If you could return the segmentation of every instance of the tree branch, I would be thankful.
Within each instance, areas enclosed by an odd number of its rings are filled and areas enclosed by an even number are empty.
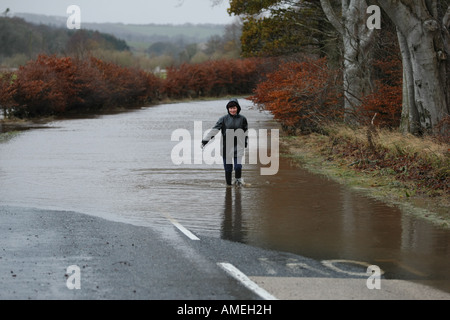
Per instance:
[[[329,0],[320,0],[321,5],[324,12],[330,22],[334,27],[340,34],[344,34],[344,30],[343,25],[339,18],[336,15],[331,5]]]

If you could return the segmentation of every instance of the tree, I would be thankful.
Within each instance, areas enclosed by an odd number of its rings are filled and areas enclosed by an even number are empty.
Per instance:
[[[241,53],[241,44],[240,39],[242,35],[242,25],[238,21],[234,23],[226,26],[225,28],[225,32],[222,38],[223,44],[223,53],[228,55],[230,57],[236,58],[240,57]]]
[[[113,50],[124,51],[128,51],[129,48],[124,40],[120,40],[111,35],[103,34],[97,31],[85,30],[81,29],[74,32],[69,32],[70,37],[67,42],[66,47],[67,52],[79,58],[83,58],[89,56],[91,52],[97,49]]]
[[[241,45],[242,25],[239,20],[229,25],[225,26],[225,31],[222,36],[216,35],[210,37],[208,41],[204,46],[203,53],[215,60],[226,58],[241,58]]]
[[[402,55],[404,76],[402,124],[402,130],[417,134],[438,130],[438,124],[449,116],[450,92],[449,58],[450,50],[449,37],[450,21],[450,6],[447,1],[429,0],[412,1],[408,0],[377,0],[381,6],[396,26]],[[445,1],[448,7],[445,12],[441,7]],[[444,130],[449,128],[440,128]]]
[[[4,73],[0,73],[0,107],[3,108],[3,118],[7,118],[9,114],[9,111],[13,103],[12,100],[12,89],[11,91],[12,84],[16,78],[16,76],[11,72],[2,72]]]
[[[342,0],[340,14],[336,14],[329,0],[320,0],[321,4],[324,11],[329,20],[342,36],[343,40],[343,63],[345,107],[345,118],[348,123],[357,123],[358,121],[355,116],[359,108],[364,97],[371,93],[372,85],[370,75],[371,44],[374,37],[374,29],[369,29],[366,23],[368,6],[365,0]]]
[[[345,101],[345,118],[347,122],[357,123],[357,113],[365,96],[372,92],[372,81],[370,75],[371,46],[374,35],[374,29],[369,29],[366,24],[367,14],[367,4],[365,0],[343,0],[339,10],[328,0],[293,1],[285,0],[266,0],[262,1],[248,0],[231,0],[229,12],[237,14],[245,13],[248,17],[244,25],[244,30],[242,40],[244,53],[255,55],[253,51],[269,55],[291,54],[296,52],[317,53],[317,47],[322,54],[326,38],[333,38],[324,22],[324,15],[341,36],[343,47],[343,65]],[[335,52],[336,46],[335,40],[334,47]]]
[[[323,55],[323,48],[325,45],[325,39],[330,36],[329,31],[331,28],[325,18],[321,9],[319,0],[230,0],[230,4],[229,13],[241,16],[243,20],[243,28],[241,40],[243,55],[247,57],[254,56],[281,56],[290,55],[298,53],[312,53]]]
[[[372,0],[371,4],[377,3],[376,8],[382,7],[387,15],[396,26],[403,63],[403,98],[402,129],[416,134],[449,130],[441,124],[449,121],[450,97],[450,33],[450,11],[449,0],[377,0]],[[340,1],[318,0],[326,17],[342,37],[343,77],[345,104],[345,120],[349,123],[359,124],[357,113],[362,110],[362,102],[373,93],[376,83],[372,80],[371,73],[373,69],[372,59],[375,28],[370,28],[368,22],[369,17],[367,0],[344,0]],[[247,31],[244,23],[243,51],[248,51],[244,45],[250,43],[250,47],[262,51],[267,50],[259,39],[258,35],[276,48],[280,40],[275,31],[281,29],[268,22],[276,21],[266,19],[291,8],[299,9],[303,3],[314,3],[318,1],[286,0],[230,0],[230,13],[247,15]],[[391,86],[392,97],[395,92],[395,85]],[[303,46],[302,41],[297,41],[297,46]],[[282,38],[283,43],[289,43]]]
[[[0,17],[0,57],[10,57],[16,54],[26,54],[31,57],[41,51],[43,46],[42,37],[36,29],[36,27],[19,18],[8,18]]]

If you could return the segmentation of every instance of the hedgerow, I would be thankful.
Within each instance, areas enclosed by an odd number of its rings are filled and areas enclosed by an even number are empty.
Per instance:
[[[81,112],[96,112],[102,110],[114,108],[131,108],[159,101],[164,98],[173,99],[192,98],[228,95],[238,95],[250,93],[255,87],[259,76],[261,60],[255,59],[210,61],[198,64],[186,64],[168,69],[165,79],[139,69],[121,67],[115,64],[106,62],[96,58],[77,59],[70,57],[63,57],[40,55],[37,59],[29,62],[18,70],[13,81],[8,80],[10,75],[3,76],[0,80],[0,102],[7,112],[8,116],[23,118],[31,118]]]
[[[141,103],[150,102],[158,98],[160,85],[159,80],[156,76],[136,69],[125,68],[112,64],[106,63],[94,58],[83,60],[66,57],[40,55],[36,60],[28,62],[17,71],[14,80],[0,86],[3,105],[7,107],[9,115],[21,118],[30,118],[54,115],[61,115],[71,112],[97,111],[105,108],[118,107],[129,108]]]
[[[162,93],[169,98],[187,98],[210,97],[216,97],[230,94],[237,95],[251,93],[255,87],[260,71],[262,60],[249,58],[250,59],[244,59],[209,61],[198,64],[183,64],[178,67],[169,68],[167,72],[167,78],[163,85]]]

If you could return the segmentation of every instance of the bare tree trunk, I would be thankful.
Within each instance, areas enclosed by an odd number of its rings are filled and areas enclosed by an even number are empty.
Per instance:
[[[443,34],[443,40],[445,51],[447,55],[447,61],[445,64],[445,76],[446,78],[444,83],[445,83],[446,92],[447,110],[447,114],[450,113],[450,57],[450,6],[449,6],[442,20]]]
[[[371,41],[375,32],[366,27],[366,18],[367,4],[365,0],[342,0],[342,19],[339,19],[332,7],[329,0],[321,0],[321,4],[325,14],[328,19],[343,37],[344,51],[344,85],[345,107],[345,120],[349,123],[358,123],[356,113],[361,105],[363,97],[372,91],[372,86],[370,72],[370,49]]]
[[[415,103],[414,85],[413,72],[410,54],[405,37],[399,32],[397,32],[401,54],[402,54],[403,70],[403,91],[402,114],[401,119],[400,130],[404,133],[420,134],[419,116],[416,104]]]
[[[406,120],[406,113],[410,122],[407,126],[403,123],[403,128],[408,127],[412,133],[431,132],[436,130],[436,125],[449,114],[448,97],[449,85],[447,72],[449,55],[445,38],[442,25],[437,19],[436,0],[421,0],[417,1],[405,0],[378,0],[380,4],[397,27],[402,51],[406,84],[403,101],[405,105],[403,109]],[[414,126],[418,120],[418,131]],[[417,116],[413,113],[417,111]],[[412,85],[414,90],[411,90]]]

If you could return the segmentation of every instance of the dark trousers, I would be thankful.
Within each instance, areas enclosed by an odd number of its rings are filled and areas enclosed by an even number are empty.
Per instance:
[[[228,164],[226,160],[227,160],[226,157],[223,158],[224,166],[225,171],[230,173],[233,172],[233,164]],[[238,159],[236,156],[234,159],[234,170],[237,171],[242,171],[242,164],[240,163],[238,163]]]
[[[230,185],[232,184],[232,180],[233,164],[227,164],[226,159],[226,157],[223,158],[224,162],[224,166],[226,179],[227,184]],[[242,164],[238,162],[238,158],[236,156],[234,159],[234,163],[235,177],[236,179],[240,179],[242,176]]]

